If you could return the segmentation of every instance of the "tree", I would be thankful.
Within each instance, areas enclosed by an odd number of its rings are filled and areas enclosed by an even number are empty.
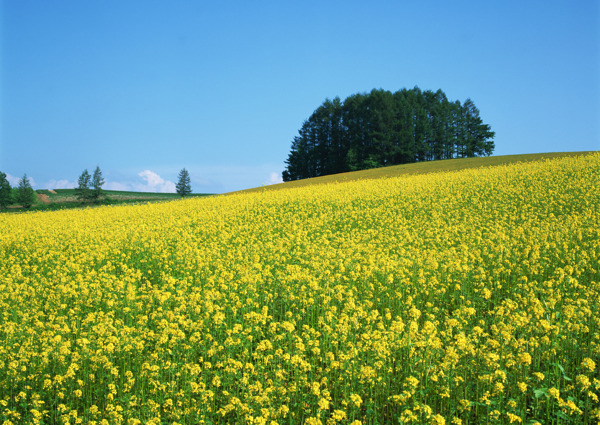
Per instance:
[[[191,184],[191,180],[188,172],[184,167],[180,172],[178,176],[178,181],[176,185],[176,191],[182,198],[192,193]]]
[[[414,87],[413,89],[403,89],[393,93],[381,89],[349,96],[343,102],[338,98],[325,100],[304,123],[293,140],[290,154],[285,162],[287,166],[282,175],[285,181],[315,177],[330,174],[412,162],[489,155],[494,151],[493,133],[489,125],[483,123],[473,102],[468,98],[463,106],[459,101],[451,102],[441,90],[435,92]]]
[[[489,125],[483,123],[479,115],[479,111],[476,107],[471,99],[467,99],[463,105],[466,122],[465,128],[466,134],[465,140],[466,142],[466,156],[470,157],[477,156],[488,156],[492,153],[494,146],[493,138],[495,134]]]
[[[102,173],[98,165],[94,172],[91,183],[91,199],[98,200],[103,194],[102,187],[105,182],[102,176]]]
[[[25,208],[29,208],[33,205],[35,198],[35,194],[30,183],[29,179],[25,173],[24,176],[20,179],[19,184],[17,190],[17,197],[16,201]]]
[[[12,204],[12,189],[9,182],[8,182],[6,174],[0,171],[0,209],[6,209],[8,205]]]
[[[77,198],[82,201],[88,201],[91,197],[91,188],[90,190],[91,177],[86,168],[79,177],[78,180],[78,186],[75,190]]]

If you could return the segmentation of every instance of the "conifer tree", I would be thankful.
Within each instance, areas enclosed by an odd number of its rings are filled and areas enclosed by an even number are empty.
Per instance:
[[[91,183],[91,199],[98,200],[103,194],[102,187],[105,182],[103,178],[102,173],[99,166],[97,166],[94,172]]]
[[[8,182],[6,174],[0,171],[0,209],[6,209],[12,202],[12,189],[9,182]]]
[[[25,208],[29,208],[33,205],[35,198],[35,193],[28,178],[26,174],[20,179],[19,184],[17,190],[17,197],[16,201]]]
[[[86,168],[79,177],[78,180],[78,186],[75,190],[77,198],[82,201],[88,201],[91,197],[91,188],[90,190],[91,177]]]
[[[180,172],[178,176],[178,181],[176,185],[176,191],[182,198],[191,194],[192,193],[191,184],[191,180],[188,172],[184,167]]]
[[[393,93],[381,89],[349,96],[343,101],[336,97],[333,101],[328,99],[305,121],[293,141],[283,174],[284,181],[288,181],[369,168],[422,161],[490,155],[494,149],[494,133],[489,125],[483,123],[473,102],[468,98],[463,106],[459,101],[450,102],[441,89],[435,92],[414,87],[413,89],[403,89]]]

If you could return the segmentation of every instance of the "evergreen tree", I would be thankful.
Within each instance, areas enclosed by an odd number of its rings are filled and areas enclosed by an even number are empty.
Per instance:
[[[98,200],[103,194],[102,187],[105,182],[103,178],[102,173],[98,165],[94,172],[91,183],[91,199]]]
[[[364,169],[364,163],[368,157],[368,142],[366,139],[366,112],[367,106],[365,102],[366,95],[360,94],[356,94],[349,97],[344,101],[343,112],[343,120],[346,131],[347,154],[346,157],[346,167],[348,171],[354,171]]]
[[[29,179],[25,173],[24,176],[20,179],[19,184],[17,190],[17,197],[16,201],[25,208],[29,208],[33,205],[35,198],[35,194],[30,183]]]
[[[494,148],[494,144],[493,140],[488,140],[493,138],[495,134],[489,125],[483,123],[479,115],[479,110],[471,99],[467,99],[463,105],[465,121],[465,149],[467,157],[484,156],[489,156],[492,152]]]
[[[304,123],[292,143],[292,149],[286,161],[287,167],[283,174],[284,181],[295,180],[348,171],[421,161],[490,155],[494,150],[493,133],[488,125],[483,123],[473,102],[468,98],[463,106],[459,101],[450,102],[442,91],[422,91],[418,86],[411,89],[403,89],[394,93],[383,90],[373,90],[369,93],[351,95],[342,102],[339,98],[325,100]]]
[[[393,163],[392,159],[395,155],[396,147],[395,139],[397,138],[394,124],[397,118],[397,111],[393,95],[391,92],[383,90],[372,90],[366,100],[366,137],[370,142],[367,159],[364,163],[362,168],[366,169],[389,165]]]
[[[345,161],[347,152],[347,147],[345,143],[345,129],[343,123],[343,105],[339,97],[336,97],[326,105],[327,109],[327,131],[329,139],[328,150],[329,161],[327,169],[329,174],[333,174],[348,171],[345,165]]]
[[[176,191],[182,198],[191,194],[192,193],[191,184],[191,180],[188,172],[184,167],[180,172],[178,176],[178,181],[176,185]]]
[[[0,209],[6,209],[12,202],[12,189],[5,173],[0,172]]]
[[[396,131],[398,139],[396,149],[397,153],[394,158],[393,164],[402,164],[414,162],[416,154],[414,143],[414,122],[415,118],[412,103],[413,92],[404,89],[393,94],[397,111],[397,116],[395,121]]]
[[[309,168],[308,159],[309,152],[306,146],[306,141],[302,134],[302,130],[300,130],[300,136],[296,136],[293,141],[291,150],[285,163],[287,164],[287,169],[282,174],[283,181],[291,181],[305,178],[309,175],[308,166]]]
[[[92,195],[90,186],[91,182],[91,177],[86,168],[79,177],[78,180],[78,186],[75,190],[76,195],[79,200],[84,201],[91,199]]]

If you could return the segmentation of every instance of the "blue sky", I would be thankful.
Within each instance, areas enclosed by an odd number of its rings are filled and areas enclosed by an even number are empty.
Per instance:
[[[172,191],[180,168],[189,169],[194,192],[222,193],[279,181],[292,141],[303,122],[326,98],[341,97],[378,88],[394,91],[404,88],[442,89],[451,100],[473,99],[483,119],[496,133],[496,155],[600,149],[600,4],[597,0],[565,1],[350,1],[205,1],[61,0],[0,0],[0,169],[14,180],[25,173],[33,179],[35,188],[73,187],[82,170],[101,166],[108,189]]]

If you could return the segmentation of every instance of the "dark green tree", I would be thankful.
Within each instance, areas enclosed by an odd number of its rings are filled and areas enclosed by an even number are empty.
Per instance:
[[[287,169],[282,174],[283,181],[290,181],[305,178],[309,175],[309,152],[306,146],[306,140],[303,134],[304,126],[299,132],[300,135],[295,137],[292,143],[291,150],[285,163],[287,164]]]
[[[99,200],[103,196],[103,192],[102,187],[105,183],[99,166],[97,166],[92,177],[91,184],[91,198],[94,200]]]
[[[5,173],[0,172],[0,209],[6,209],[12,202],[12,189]]]
[[[365,102],[365,95],[359,93],[352,95],[345,99],[343,110],[343,121],[346,132],[346,144],[347,148],[346,163],[346,168],[350,171],[354,171],[362,169],[363,163],[367,157],[367,147],[365,129],[365,111],[366,107]]]
[[[351,95],[342,102],[338,97],[333,100],[326,99],[303,124],[293,142],[283,175],[284,181],[315,177],[323,175],[412,162],[489,155],[494,151],[493,133],[488,125],[483,123],[473,102],[468,98],[463,106],[459,101],[450,102],[442,91],[422,91],[418,86],[411,89],[403,89],[394,93],[384,90],[373,90],[369,93]]]
[[[188,172],[184,167],[180,172],[178,176],[178,181],[176,185],[176,191],[182,198],[191,194],[192,193],[191,184],[191,180]]]
[[[397,110],[397,116],[394,124],[396,133],[398,138],[396,149],[396,154],[392,163],[395,164],[401,164],[410,163],[415,161],[416,153],[414,141],[414,129],[415,115],[413,105],[414,92],[406,89],[394,93],[394,99]]]
[[[26,208],[30,208],[33,204],[35,200],[35,193],[28,178],[25,173],[24,176],[20,179],[19,184],[17,190],[17,195],[16,200],[22,207]]]
[[[493,138],[495,134],[489,125],[483,123],[479,115],[479,110],[471,99],[467,99],[463,106],[463,114],[465,122],[465,138],[465,156],[469,157],[482,156],[488,156],[493,152],[494,146]]]
[[[79,177],[78,180],[78,185],[75,191],[77,198],[82,201],[89,201],[92,197],[92,191],[90,186],[91,184],[91,177],[86,168]]]

